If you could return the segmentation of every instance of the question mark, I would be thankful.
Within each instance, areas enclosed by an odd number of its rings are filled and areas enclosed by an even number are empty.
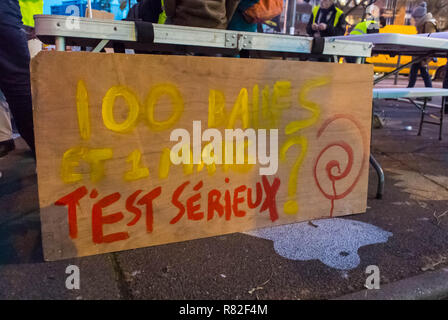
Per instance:
[[[298,176],[301,165],[306,155],[308,147],[308,139],[304,136],[293,136],[288,139],[282,146],[280,150],[280,160],[285,162],[286,158],[286,154],[290,147],[294,145],[300,146],[301,150],[291,169],[291,172],[288,184],[288,197],[292,198],[296,197]],[[297,213],[299,208],[297,200],[288,200],[284,205],[284,213],[292,215]]]
[[[291,215],[295,214],[299,211],[298,201],[293,199],[296,198],[298,177],[299,171],[307,153],[308,145],[308,139],[304,136],[292,136],[283,144],[280,150],[280,161],[286,161],[286,154],[290,147],[297,145],[301,147],[301,151],[294,163],[291,169],[288,185],[288,196],[292,199],[287,201],[284,205],[284,212]],[[318,104],[307,99],[309,93],[313,88],[323,86],[330,82],[330,77],[319,77],[306,82],[300,91],[298,97],[299,105],[313,114],[309,117],[310,118],[292,121],[285,127],[285,134],[289,135],[314,125],[320,117],[321,112],[320,107]]]

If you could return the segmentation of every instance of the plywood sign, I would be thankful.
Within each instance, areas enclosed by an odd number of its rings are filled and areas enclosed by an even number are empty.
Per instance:
[[[32,77],[39,191],[44,253],[48,260],[110,252],[236,232],[312,219],[364,212],[366,208],[372,89],[372,67],[365,65],[204,57],[43,52],[32,62]],[[232,134],[248,136],[232,145]]]

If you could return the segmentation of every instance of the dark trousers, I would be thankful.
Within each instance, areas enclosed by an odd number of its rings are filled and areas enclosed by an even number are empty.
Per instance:
[[[30,59],[26,36],[25,32],[21,29],[21,25],[14,26],[13,24],[8,24],[0,21],[0,89],[4,93],[18,130],[20,134],[35,155],[35,149],[33,125],[32,100],[31,96],[30,73],[29,65]]]
[[[448,89],[448,62],[447,65],[445,67],[445,75],[443,81],[443,87],[444,89]],[[445,108],[444,113],[447,114],[448,114],[448,97],[446,97],[445,100]]]
[[[445,73],[443,81],[443,87],[444,89],[448,89],[448,62],[445,67]]]
[[[427,66],[423,66],[419,63],[415,63],[411,65],[411,67],[409,77],[408,89],[414,87],[417,79],[418,70],[420,73],[424,81],[425,85],[425,87],[432,87],[432,82],[428,71],[428,67]]]

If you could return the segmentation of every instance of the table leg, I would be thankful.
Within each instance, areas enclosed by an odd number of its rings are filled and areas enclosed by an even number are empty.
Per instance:
[[[381,200],[384,192],[385,179],[384,172],[379,162],[375,159],[373,155],[371,154],[369,159],[370,163],[374,168],[377,174],[378,178],[378,182],[377,193],[376,198]]]
[[[425,96],[424,101],[424,103],[422,108],[421,111],[421,118],[419,126],[418,134],[416,135],[420,136],[421,134],[423,124],[424,120],[424,116],[426,111],[427,98]]]
[[[401,55],[398,55],[396,68],[398,69],[400,67],[401,61]],[[394,81],[394,85],[397,85],[398,78],[399,72],[397,72],[396,74],[395,72]]]
[[[98,45],[91,51],[97,53],[101,52],[102,49],[104,49],[104,47],[108,44],[109,40],[105,39],[101,40],[98,44]]]
[[[445,101],[446,97],[444,95],[442,98],[442,102],[440,114],[440,119],[439,136],[439,140],[442,140],[442,136],[443,122],[445,110]]]
[[[55,40],[56,51],[65,51],[66,48],[65,43],[65,38],[60,36],[57,36]]]

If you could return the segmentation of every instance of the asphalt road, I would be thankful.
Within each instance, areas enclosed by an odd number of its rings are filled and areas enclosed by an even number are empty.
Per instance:
[[[245,234],[239,233],[159,246],[54,262],[43,262],[36,176],[34,163],[21,139],[17,140],[17,150],[0,160],[0,171],[4,174],[0,180],[0,299],[330,299],[364,289],[367,277],[366,268],[370,265],[377,265],[380,271],[380,286],[429,271],[448,267],[448,138],[445,124],[443,142],[437,141],[437,127],[425,126],[422,136],[415,136],[420,113],[411,105],[394,101],[382,101],[377,107],[385,117],[385,128],[373,131],[373,153],[386,170],[386,192],[382,200],[375,199],[377,179],[374,170],[370,168],[368,211],[364,214],[349,216],[332,221],[321,220],[290,226],[290,232],[275,230]],[[66,290],[66,267],[72,263],[80,268],[81,286],[79,290]],[[282,244],[281,231],[291,237],[288,245]],[[412,126],[412,131],[405,130],[406,126]]]

